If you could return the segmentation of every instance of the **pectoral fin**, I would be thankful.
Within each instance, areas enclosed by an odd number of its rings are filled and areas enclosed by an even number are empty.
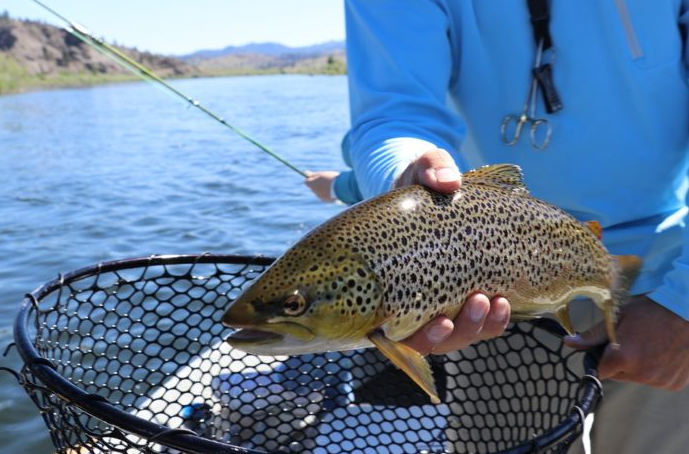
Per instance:
[[[394,364],[403,371],[429,395],[432,403],[439,404],[440,400],[438,396],[431,370],[429,364],[420,353],[402,343],[390,340],[380,331],[376,331],[368,334],[369,340]]]

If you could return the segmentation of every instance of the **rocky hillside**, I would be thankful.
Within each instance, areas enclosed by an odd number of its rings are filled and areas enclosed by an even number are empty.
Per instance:
[[[0,91],[15,91],[43,86],[80,85],[92,78],[94,83],[110,79],[119,80],[129,77],[130,73],[96,50],[60,28],[39,22],[15,20],[5,16],[0,16]],[[120,48],[129,56],[151,68],[164,77],[181,77],[199,75],[200,71],[196,67],[177,58],[157,55],[128,48]]]
[[[0,14],[0,94],[54,87],[79,86],[115,81],[132,80],[137,78],[107,57],[61,28],[39,22],[12,19],[5,14]],[[273,43],[262,43],[236,47],[232,46],[217,50],[206,50],[180,57],[164,56],[129,48],[117,47],[128,56],[150,68],[164,78],[177,77],[218,76],[244,74],[317,73],[322,74],[344,74],[346,70],[343,42],[331,42],[300,48],[292,48]]]
[[[305,55],[286,54],[282,55],[272,55],[248,53],[241,53],[202,59],[194,59],[193,62],[204,74],[220,75],[261,74],[346,74],[346,64],[345,53],[341,52],[331,52],[327,54]]]

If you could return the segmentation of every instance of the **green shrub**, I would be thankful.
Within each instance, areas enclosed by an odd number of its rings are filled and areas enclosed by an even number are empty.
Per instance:
[[[24,81],[29,77],[27,71],[12,57],[3,53],[0,53],[0,94],[4,94],[21,90]]]

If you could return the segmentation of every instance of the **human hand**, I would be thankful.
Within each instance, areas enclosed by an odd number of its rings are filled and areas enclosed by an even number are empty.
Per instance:
[[[491,299],[484,294],[476,293],[468,297],[458,315],[452,320],[444,316],[437,316],[403,342],[423,354],[443,354],[463,348],[477,341],[499,336],[503,333],[510,316],[510,306],[506,299],[498,296]],[[450,193],[459,189],[461,185],[461,176],[455,162],[447,151],[440,149],[432,149],[420,156],[407,167],[394,183],[395,188],[416,184],[420,184],[439,192]]]
[[[403,342],[423,354],[442,354],[463,348],[477,341],[499,336],[503,333],[510,316],[510,306],[506,299],[498,296],[491,299],[484,294],[476,293],[468,297],[458,315],[452,320],[444,316],[437,316]],[[395,188],[416,184],[420,184],[439,192],[450,193],[459,189],[461,185],[461,175],[453,159],[447,151],[440,149],[432,149],[420,156],[407,167],[393,184]]]
[[[334,171],[326,171],[314,172],[306,171],[305,173],[307,176],[305,183],[320,200],[327,202],[335,202],[336,200],[333,194],[333,188],[334,182],[339,173]]]
[[[640,296],[621,308],[619,320],[616,331],[620,347],[614,350],[610,345],[606,346],[598,367],[599,378],[640,383],[657,388],[677,391],[689,384],[689,322],[646,297]],[[590,330],[579,335],[565,338],[566,344],[577,349],[587,349],[603,344],[608,340],[604,323],[600,323]]]
[[[503,333],[509,321],[510,315],[510,305],[506,299],[499,296],[489,299],[484,293],[474,293],[467,298],[458,315],[453,320],[441,315],[432,320],[402,342],[424,355],[431,354],[442,354],[461,349],[475,342],[499,336]]]
[[[455,163],[450,154],[446,151],[438,148],[426,152],[408,165],[408,166],[397,179],[392,186],[398,188],[416,184],[420,184],[439,192],[450,193],[459,189],[461,184],[461,175]]]

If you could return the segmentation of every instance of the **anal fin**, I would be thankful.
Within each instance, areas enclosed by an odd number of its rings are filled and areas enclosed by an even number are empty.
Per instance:
[[[570,318],[568,305],[561,306],[556,312],[555,317],[559,322],[565,329],[570,336],[575,334],[573,326]]]
[[[375,331],[368,334],[369,340],[394,364],[404,372],[429,395],[432,403],[436,404],[440,403],[434,380],[429,364],[419,352],[401,343],[389,339],[380,331]]]

